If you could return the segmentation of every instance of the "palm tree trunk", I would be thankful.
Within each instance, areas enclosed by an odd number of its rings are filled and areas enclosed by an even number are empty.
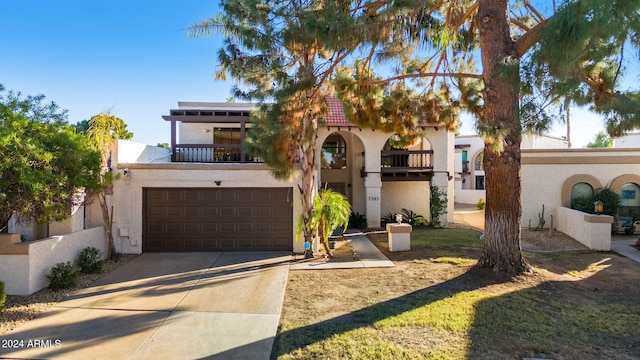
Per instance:
[[[302,218],[303,220],[302,229],[304,241],[310,243],[312,250],[318,247],[314,243],[314,232],[311,226],[313,215],[313,200],[315,193],[316,184],[315,169],[315,153],[316,149],[317,135],[314,135],[307,145],[302,144],[298,146],[299,151],[301,158],[300,163],[302,174],[301,183],[298,187],[301,194],[302,202]],[[316,128],[314,119],[310,125]]]
[[[113,212],[109,210],[109,207],[106,200],[106,191],[104,190],[100,192],[98,197],[100,206],[102,211],[104,226],[106,231],[107,237],[107,258],[110,259],[114,258],[116,254],[116,251],[113,239],[113,220],[112,218]]]
[[[478,14],[480,29],[480,41],[483,70],[485,114],[482,121],[484,129],[490,133],[485,133],[484,167],[486,176],[486,199],[484,247],[478,266],[491,267],[495,270],[511,273],[520,273],[531,269],[522,256],[520,244],[521,201],[521,188],[520,177],[521,155],[520,149],[521,137],[521,126],[518,115],[519,109],[519,63],[509,29],[508,10],[508,0],[480,0]],[[502,148],[502,152],[496,149],[495,139],[501,142],[497,146]]]

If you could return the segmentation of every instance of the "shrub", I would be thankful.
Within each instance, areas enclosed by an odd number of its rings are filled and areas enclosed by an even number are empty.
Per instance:
[[[94,247],[88,247],[82,250],[76,263],[80,269],[81,272],[89,274],[94,273],[99,273],[102,269],[103,263],[101,260],[101,251]]]
[[[348,227],[354,229],[354,228],[361,229],[366,229],[368,225],[367,220],[365,215],[356,212],[352,212],[349,218],[349,222]]]
[[[403,208],[402,211],[403,218],[403,222],[405,222],[413,226],[419,226],[424,225],[427,221],[423,216],[416,213],[411,210],[410,210]]]
[[[608,188],[602,188],[596,190],[594,194],[590,197],[583,197],[574,199],[572,205],[573,209],[589,213],[595,213],[594,203],[599,200],[603,202],[603,214],[608,215],[615,216],[618,212],[620,201],[620,195]]]
[[[394,223],[396,222],[395,218],[395,214],[391,213],[387,213],[386,215],[381,218],[381,222],[383,227],[387,224],[390,223]]]
[[[62,289],[71,288],[77,286],[79,274],[76,267],[69,261],[65,263],[58,263],[51,269],[50,273],[47,277],[49,281],[49,289],[56,291]]]
[[[6,295],[4,283],[1,280],[0,282],[0,312],[4,307],[5,302],[6,300]]]
[[[477,202],[476,207],[476,208],[480,210],[484,210],[486,207],[486,201],[485,199],[481,199]]]
[[[431,220],[429,226],[435,228],[441,227],[440,216],[447,213],[447,203],[448,203],[446,190],[438,187],[430,183],[430,212]]]

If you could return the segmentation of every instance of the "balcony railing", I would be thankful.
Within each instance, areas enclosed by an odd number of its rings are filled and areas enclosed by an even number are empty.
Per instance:
[[[429,181],[433,174],[433,167],[432,162],[433,150],[385,150],[381,152],[381,172],[382,180],[393,181],[406,181],[410,180],[421,181]]]
[[[469,162],[470,161],[462,161],[462,173],[470,173]]]
[[[172,162],[186,162],[209,163],[263,163],[262,159],[250,155],[245,153],[241,145],[237,144],[230,145],[228,144],[223,145],[203,144],[181,144],[174,147],[172,151]]]

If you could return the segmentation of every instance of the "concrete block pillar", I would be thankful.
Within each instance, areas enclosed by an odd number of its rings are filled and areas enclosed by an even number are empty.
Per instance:
[[[389,247],[390,251],[406,251],[410,250],[410,235],[412,230],[412,226],[408,224],[404,223],[390,223],[386,225],[386,229],[388,234]]]
[[[382,183],[379,173],[368,173],[364,182],[366,201],[366,206],[365,206],[367,222],[368,227],[373,228],[378,228],[381,224],[380,220],[381,218],[381,191]]]

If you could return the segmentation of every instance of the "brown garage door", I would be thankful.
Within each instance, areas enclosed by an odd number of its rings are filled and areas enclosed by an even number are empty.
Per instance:
[[[292,188],[145,188],[144,192],[143,241],[143,252],[206,251],[228,250],[233,251],[277,250],[292,250]]]

